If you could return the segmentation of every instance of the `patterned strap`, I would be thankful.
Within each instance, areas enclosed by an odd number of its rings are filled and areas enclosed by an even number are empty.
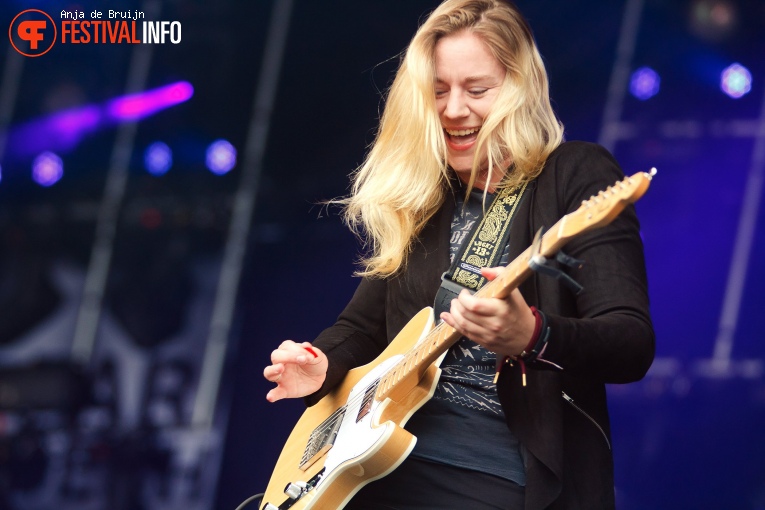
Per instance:
[[[518,206],[528,185],[525,183],[519,187],[502,189],[495,197],[489,209],[480,222],[475,225],[466,241],[462,244],[449,270],[442,275],[442,283],[437,293],[434,305],[436,317],[442,312],[448,310],[451,302],[464,287],[474,293],[487,282],[480,272],[482,267],[492,267],[498,264],[509,237],[510,228]]]

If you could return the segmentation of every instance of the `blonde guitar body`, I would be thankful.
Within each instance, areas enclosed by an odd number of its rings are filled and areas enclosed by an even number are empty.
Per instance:
[[[390,473],[410,454],[417,439],[403,428],[408,420],[433,394],[440,375],[439,364],[447,350],[462,336],[444,322],[434,327],[432,308],[425,308],[413,317],[377,359],[369,364],[351,370],[340,385],[302,415],[283,448],[262,501],[261,510],[340,510],[365,485]],[[568,240],[584,232],[610,223],[627,205],[636,201],[645,193],[654,174],[655,168],[650,173],[639,172],[618,182],[582,203],[577,210],[564,216],[543,235],[539,232],[533,244],[509,264],[500,275],[476,292],[477,297],[504,298],[533,272],[532,267],[544,266],[548,257],[555,255]]]
[[[426,308],[413,317],[381,355],[371,363],[351,370],[339,386],[315,405],[306,410],[291,433],[277,462],[263,499],[264,504],[270,503],[275,508],[289,508],[300,510],[342,508],[364,485],[391,472],[408,456],[415,444],[417,438],[402,428],[415,411],[432,397],[440,372],[437,363],[431,363],[420,380],[395,400],[389,397],[382,401],[364,398],[379,379],[400,361],[433,327],[432,308]],[[342,417],[338,417],[339,426],[332,445],[304,470],[299,467],[313,432],[329,417],[336,415],[342,409]],[[290,483],[302,488],[303,492],[297,500],[291,501],[284,491]],[[306,490],[302,485],[313,479],[317,480]]]

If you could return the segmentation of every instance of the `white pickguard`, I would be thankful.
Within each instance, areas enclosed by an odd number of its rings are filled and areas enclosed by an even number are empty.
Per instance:
[[[373,427],[373,420],[377,410],[383,404],[372,398],[371,408],[360,421],[356,421],[363,402],[364,395],[368,387],[393,367],[402,359],[403,355],[390,357],[362,378],[354,387],[349,396],[346,411],[333,446],[327,454],[324,464],[325,472],[321,482],[326,482],[338,467],[350,460],[359,459],[376,451],[375,446],[384,444],[385,436],[391,433],[387,430],[394,425],[390,424]]]
[[[370,409],[362,419],[357,421],[360,410],[364,402],[364,396],[369,386],[394,367],[405,355],[395,355],[382,362],[363,377],[352,389],[346,402],[346,411],[333,446],[328,452],[324,464],[324,474],[317,487],[331,482],[335,477],[349,462],[357,463],[367,457],[375,454],[385,443],[397,424],[389,423],[378,424],[375,420],[381,409],[387,404],[387,400],[382,402],[372,399]],[[415,345],[423,341],[432,327],[425,327]],[[387,472],[366,481],[368,482],[385,476]],[[428,325],[433,325],[432,309]],[[415,437],[409,450],[413,449],[416,442]],[[411,409],[408,419],[417,409]],[[401,460],[402,461],[408,456],[408,452]],[[398,462],[392,469],[398,466]]]

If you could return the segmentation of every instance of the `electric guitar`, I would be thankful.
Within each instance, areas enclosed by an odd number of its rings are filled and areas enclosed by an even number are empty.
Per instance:
[[[403,428],[410,417],[433,396],[440,373],[439,364],[445,352],[462,337],[457,331],[443,322],[434,327],[433,308],[427,307],[412,318],[378,358],[366,365],[350,370],[339,386],[303,413],[289,437],[280,455],[262,500],[261,510],[322,510],[343,508],[363,486],[390,473],[409,455],[417,439]],[[529,264],[543,264],[546,258],[554,255],[572,238],[584,232],[610,223],[628,204],[636,201],[645,193],[656,170],[639,172],[616,183],[587,200],[575,211],[565,216],[507,266],[501,274],[478,291],[476,296],[504,298],[533,272]]]

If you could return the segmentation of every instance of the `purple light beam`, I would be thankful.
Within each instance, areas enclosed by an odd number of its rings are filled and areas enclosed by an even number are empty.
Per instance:
[[[169,107],[189,100],[193,96],[194,88],[189,82],[178,82],[154,90],[125,96],[112,100],[107,107],[108,117],[118,122],[139,120]]]
[[[117,123],[140,120],[159,111],[189,100],[193,95],[194,88],[190,83],[183,81],[144,92],[119,97],[108,102],[104,105],[88,105],[64,110],[42,118],[33,120],[11,129],[9,133],[8,148],[9,156],[20,158],[28,157],[48,150],[63,153],[71,152],[88,134]]]

